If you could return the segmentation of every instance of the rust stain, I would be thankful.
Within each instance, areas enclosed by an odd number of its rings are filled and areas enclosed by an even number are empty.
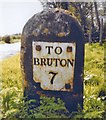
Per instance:
[[[35,77],[37,83],[38,81],[40,84],[41,80],[40,80]]]
[[[68,80],[67,84],[66,82],[65,85],[65,91],[72,91],[73,89],[73,82],[72,81],[74,80]]]
[[[43,88],[46,90],[49,90],[49,88],[47,87]]]
[[[72,52],[72,47],[70,46],[67,47],[67,52]]]
[[[41,46],[40,45],[36,45],[36,49],[37,51],[41,51]]]
[[[26,79],[25,80],[25,76],[24,67],[22,63],[21,64],[21,70],[22,76],[23,82],[22,80],[23,89],[27,87],[28,87],[28,83]]]
[[[73,97],[78,97],[78,94],[73,94]]]
[[[24,88],[28,87],[28,83],[27,80],[23,80],[23,84]]]
[[[41,92],[42,91],[38,91],[35,93],[41,96],[47,96]]]

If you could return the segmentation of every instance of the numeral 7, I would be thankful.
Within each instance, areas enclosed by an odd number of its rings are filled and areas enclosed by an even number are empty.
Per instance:
[[[50,82],[52,85],[55,77],[58,73],[52,72],[50,72],[48,73],[53,75]]]

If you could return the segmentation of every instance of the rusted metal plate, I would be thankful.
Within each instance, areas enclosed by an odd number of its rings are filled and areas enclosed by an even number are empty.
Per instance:
[[[33,42],[33,78],[35,82],[39,82],[42,89],[45,90],[63,91],[72,91],[73,89],[74,70],[75,58],[75,50],[76,46],[75,43],[68,43],[50,42]]]

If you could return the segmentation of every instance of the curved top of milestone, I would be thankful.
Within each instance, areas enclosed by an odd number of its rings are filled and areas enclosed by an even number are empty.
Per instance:
[[[54,8],[49,10],[43,11],[41,12],[36,14],[30,19],[28,21],[24,27],[23,31],[22,36],[24,36],[24,39],[30,37],[38,38],[40,42],[40,40],[41,40],[45,41],[45,37],[47,42],[47,37],[49,41],[55,41],[52,39],[57,39],[55,40],[60,41],[62,40],[63,42],[65,41],[66,43],[68,39],[68,42],[71,38],[74,41],[80,41],[77,39],[81,38],[83,42],[83,34],[82,29],[78,21],[74,16],[73,14],[66,10],[60,9],[54,9]],[[67,39],[64,39],[65,38]]]

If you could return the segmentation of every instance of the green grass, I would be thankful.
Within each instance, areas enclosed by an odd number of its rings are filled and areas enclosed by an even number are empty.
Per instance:
[[[80,109],[79,111],[75,116],[75,118],[103,118],[104,110],[104,95],[106,95],[105,90],[106,92],[106,87],[104,84],[104,45],[100,47],[98,43],[90,45],[88,44],[85,45],[85,52],[84,79],[84,109],[81,113]],[[7,120],[7,119],[14,118],[14,120],[19,120],[15,118],[18,113],[18,116],[28,118],[28,120],[32,117],[31,115],[27,115],[26,108],[27,107],[23,107],[24,103],[22,99],[23,94],[22,83],[22,79],[20,67],[20,58],[19,54],[12,57],[2,61],[0,63],[2,67],[1,71],[2,73],[0,79],[2,81],[1,98],[2,106],[2,110],[1,119],[2,117],[4,118]],[[46,98],[42,98],[41,105],[39,108],[35,109],[34,114],[33,112],[33,117],[38,118],[47,117],[51,118],[55,117],[60,118],[67,117],[63,114],[59,114],[55,112],[56,108],[57,110],[62,109],[59,111],[65,111],[64,103],[62,103],[59,99],[57,104],[54,103],[54,99]],[[19,108],[23,110],[20,112]]]
[[[0,80],[2,83],[2,89],[1,93],[2,99],[1,97],[2,105],[2,109],[3,117],[5,117],[8,112],[8,111],[15,110],[17,108],[16,104],[20,99],[22,95],[23,91],[22,90],[22,80],[20,68],[20,60],[19,55],[16,55],[12,57],[3,61],[4,62],[0,61],[0,65],[2,68],[1,73],[3,74],[0,74]]]
[[[87,118],[101,118],[103,117],[102,114],[104,111],[104,106],[103,99],[104,101],[104,96],[100,95],[100,93],[105,92],[106,88],[104,84],[104,46],[105,45],[101,46],[97,43],[95,44],[91,44],[93,45],[86,44],[85,49],[85,55],[84,72],[84,110],[85,114],[84,117]]]

